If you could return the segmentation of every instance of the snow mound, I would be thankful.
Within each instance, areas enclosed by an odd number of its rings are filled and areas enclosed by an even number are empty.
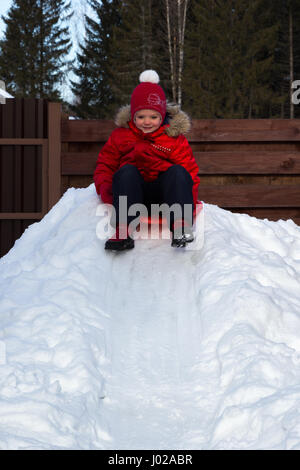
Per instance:
[[[169,240],[137,240],[135,249],[123,254],[107,253],[96,234],[98,197],[92,185],[85,189],[69,189],[54,208],[41,221],[30,226],[8,254],[0,260],[1,299],[0,304],[0,449],[300,449],[300,228],[291,221],[272,222],[226,211],[205,203],[205,241],[202,249],[179,250],[171,247]]]

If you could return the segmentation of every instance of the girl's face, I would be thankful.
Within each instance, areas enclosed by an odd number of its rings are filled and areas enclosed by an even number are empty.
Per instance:
[[[156,111],[152,110],[143,109],[135,113],[134,120],[135,125],[139,129],[143,131],[141,132],[148,133],[153,132],[159,128],[161,124],[162,120],[161,114]]]

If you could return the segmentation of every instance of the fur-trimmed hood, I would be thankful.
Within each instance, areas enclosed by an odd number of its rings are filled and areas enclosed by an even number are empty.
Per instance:
[[[191,121],[188,115],[180,109],[178,105],[167,104],[167,115],[169,122],[169,126],[166,126],[165,133],[170,137],[176,137],[182,134],[188,133],[191,127]],[[115,118],[115,124],[119,127],[123,127],[128,128],[128,122],[131,121],[131,109],[129,104],[120,108]]]

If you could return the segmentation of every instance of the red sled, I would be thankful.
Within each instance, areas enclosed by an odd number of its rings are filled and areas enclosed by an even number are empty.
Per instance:
[[[159,216],[151,216],[145,217],[141,216],[139,220],[141,224],[150,226],[151,225],[158,225],[161,227],[167,227],[167,218],[161,215]],[[194,220],[195,221],[199,216],[203,209],[203,205],[202,201],[198,200],[197,201],[196,206],[193,212]]]

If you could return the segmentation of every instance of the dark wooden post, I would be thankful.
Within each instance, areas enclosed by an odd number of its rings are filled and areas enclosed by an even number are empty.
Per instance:
[[[60,103],[53,103],[49,102],[48,105],[48,211],[57,203],[61,196],[61,107]]]

